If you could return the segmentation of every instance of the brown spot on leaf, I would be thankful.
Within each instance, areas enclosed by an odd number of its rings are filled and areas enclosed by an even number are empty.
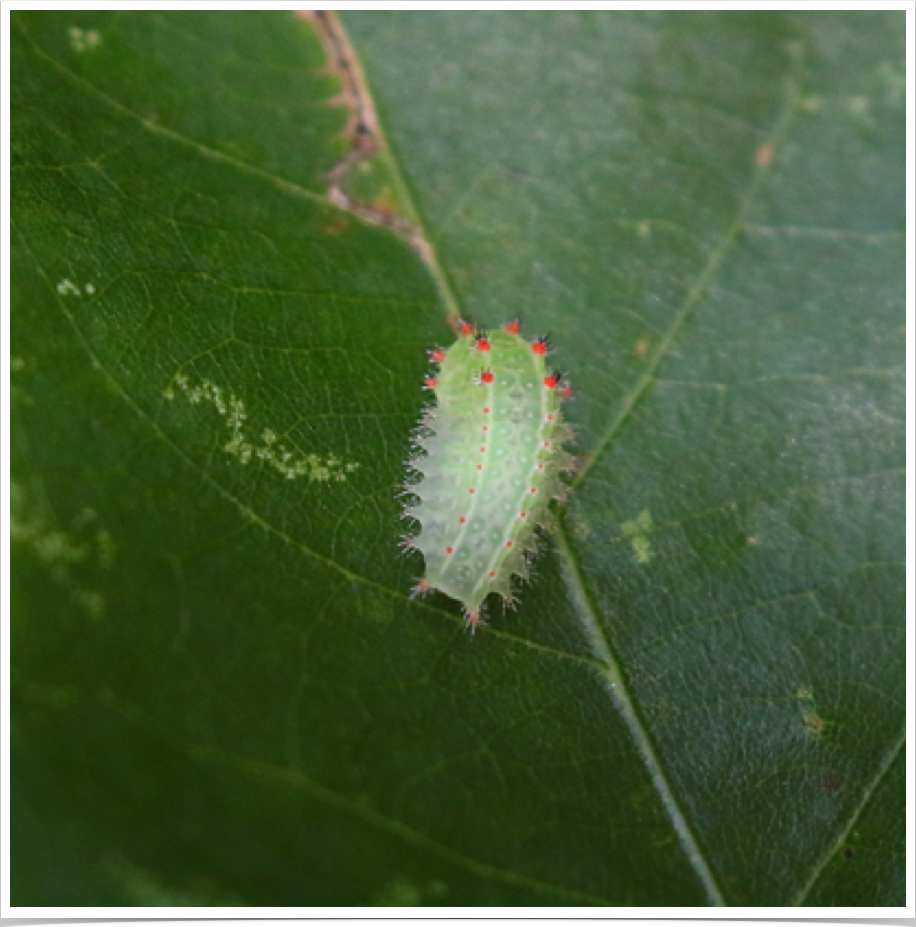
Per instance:
[[[825,773],[819,777],[818,783],[819,787],[825,791],[835,793],[841,791],[844,785],[844,781],[843,777],[835,773]]]

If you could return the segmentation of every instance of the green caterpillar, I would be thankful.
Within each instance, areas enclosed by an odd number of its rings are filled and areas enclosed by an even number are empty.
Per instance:
[[[458,323],[458,340],[446,351],[436,348],[429,355],[440,366],[436,375],[427,378],[425,386],[435,393],[436,405],[426,410],[413,437],[417,452],[407,464],[412,473],[405,487],[406,502],[404,516],[420,528],[401,542],[406,549],[421,551],[425,560],[425,576],[415,585],[413,596],[437,590],[462,603],[467,624],[472,631],[483,621],[483,602],[491,592],[499,594],[507,605],[513,604],[513,577],[528,578],[528,567],[537,550],[537,531],[550,527],[550,500],[564,498],[566,487],[560,475],[574,469],[574,458],[562,446],[573,437],[571,427],[562,420],[561,403],[571,394],[560,373],[547,371],[545,360],[550,345],[545,337],[530,343],[520,336],[518,321],[490,334],[478,332],[467,322]]]

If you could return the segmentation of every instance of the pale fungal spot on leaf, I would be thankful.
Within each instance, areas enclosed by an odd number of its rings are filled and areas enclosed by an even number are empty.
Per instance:
[[[158,874],[119,857],[104,860],[102,869],[124,894],[130,904],[144,907],[159,906],[170,907],[243,906],[244,902],[233,893],[204,880],[196,880],[186,887],[177,887],[164,883]]]
[[[823,733],[826,723],[816,710],[812,689],[801,687],[796,692],[796,699],[798,700],[801,711],[802,724],[805,734],[812,738],[818,738]]]
[[[82,29],[76,26],[71,26],[68,31],[68,35],[71,47],[75,51],[79,53],[83,53],[98,46],[101,41],[101,35],[96,29]]]
[[[822,108],[823,102],[819,96],[813,95],[801,97],[799,105],[803,112],[810,114],[816,113]]]
[[[360,464],[350,462],[344,463],[333,454],[326,457],[315,453],[300,455],[287,448],[271,428],[263,428],[257,438],[252,439],[246,429],[247,413],[245,403],[234,394],[208,380],[193,385],[185,375],[177,375],[172,382],[186,395],[191,405],[210,404],[224,420],[230,436],[222,449],[245,466],[253,460],[261,460],[289,480],[304,476],[311,482],[341,482],[346,480],[346,474],[356,470]],[[175,398],[175,392],[171,384],[162,394],[169,402]]]
[[[591,525],[581,516],[571,516],[569,521],[573,530],[573,533],[577,540],[584,541],[588,540],[591,536],[593,532]]]
[[[870,100],[864,96],[854,96],[849,99],[848,103],[848,107],[851,114],[859,116],[866,114],[870,107]]]
[[[398,877],[385,884],[373,897],[372,902],[375,906],[392,906],[396,907],[423,906],[438,904],[440,899],[447,893],[448,889],[445,883],[435,879],[419,885],[415,884],[405,877]]]
[[[887,103],[894,105],[904,100],[906,88],[905,62],[897,63],[883,62],[877,67],[877,74],[884,83],[886,91]]]
[[[643,239],[651,237],[652,229],[651,224],[649,220],[642,220],[638,222],[636,227],[638,236]]]
[[[646,564],[654,557],[648,536],[654,526],[649,510],[643,510],[637,518],[622,524],[621,529],[626,537],[630,538],[633,548],[636,561],[641,564]]]
[[[812,737],[819,737],[823,730],[825,723],[821,717],[814,712],[803,712],[803,721],[805,730],[808,735]]]
[[[52,582],[65,588],[73,601],[94,623],[104,618],[105,601],[100,593],[83,585],[76,568],[99,567],[110,570],[116,553],[116,545],[110,533],[96,524],[97,516],[91,509],[84,510],[72,523],[70,532],[50,527],[44,518],[30,510],[34,508],[19,484],[11,483],[11,496],[10,542],[25,546],[47,567]]]
[[[81,295],[81,290],[70,280],[65,278],[57,284],[57,291],[61,296]]]

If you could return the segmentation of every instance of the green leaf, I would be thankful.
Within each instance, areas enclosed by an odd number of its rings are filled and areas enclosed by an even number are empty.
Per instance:
[[[339,72],[329,72],[314,24],[286,13],[19,13],[12,22],[13,290],[13,903],[20,905],[904,905],[903,14],[894,13],[347,14],[344,23],[374,95],[389,148],[347,180],[348,210],[331,204],[328,180],[349,151]],[[490,626],[471,638],[453,602],[407,598],[420,565],[398,556],[398,486],[420,404],[426,346],[450,340],[446,319],[459,312],[487,326],[519,316],[531,336],[550,329],[576,393],[571,411],[583,460],[564,519],[516,613],[491,609]]]

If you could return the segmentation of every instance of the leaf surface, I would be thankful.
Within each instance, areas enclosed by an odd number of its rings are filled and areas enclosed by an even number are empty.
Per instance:
[[[13,20],[13,184],[14,904],[205,905],[902,905],[904,712],[903,359],[903,17],[892,14],[346,14],[344,22],[376,99],[404,214],[418,217],[438,261],[431,270],[404,239],[328,202],[327,177],[346,154],[345,112],[313,26],[289,14],[20,14]],[[407,599],[418,565],[397,556],[397,489],[419,407],[426,346],[450,340],[445,316],[459,312],[486,326],[519,316],[531,336],[549,329],[574,386],[580,468],[572,501],[520,607],[469,638],[452,602]]]

